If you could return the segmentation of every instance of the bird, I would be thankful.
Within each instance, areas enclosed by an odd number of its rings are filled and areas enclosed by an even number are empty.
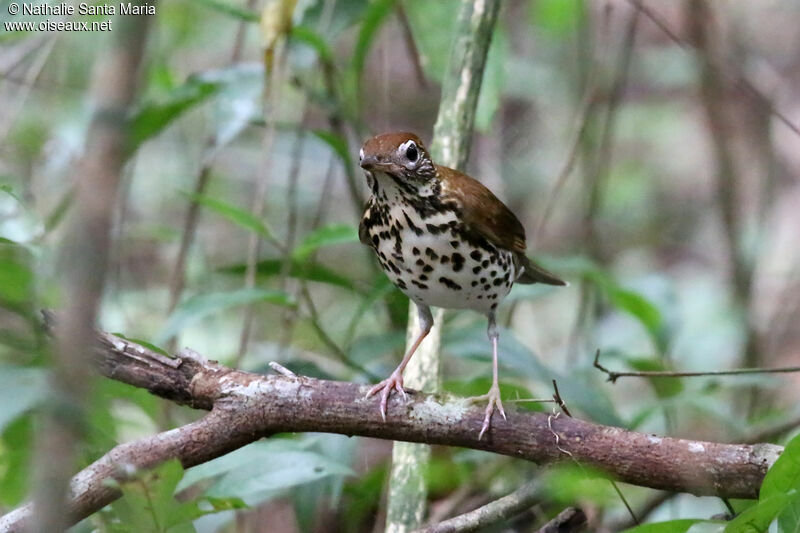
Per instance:
[[[359,152],[359,163],[365,174],[370,193],[358,229],[359,241],[373,249],[383,270],[389,278],[416,306],[421,330],[406,352],[400,364],[386,379],[369,389],[367,397],[380,393],[380,413],[385,422],[388,399],[394,390],[406,398],[403,386],[403,370],[433,326],[431,307],[474,310],[487,316],[493,359],[493,378],[491,387],[485,397],[488,401],[479,435],[479,441],[489,428],[495,407],[506,420],[498,383],[498,354],[499,332],[496,320],[496,309],[515,283],[526,284],[539,283],[564,286],[566,282],[531,261],[526,255],[526,240],[524,227],[510,209],[479,181],[457,170],[436,164],[419,137],[411,132],[392,132],[369,138]]]

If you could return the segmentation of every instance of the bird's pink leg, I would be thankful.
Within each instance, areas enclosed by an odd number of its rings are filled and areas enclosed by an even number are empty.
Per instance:
[[[392,391],[395,390],[403,395],[403,399],[407,399],[403,386],[403,380],[402,373],[413,355],[423,340],[431,330],[433,323],[433,318],[429,307],[424,305],[416,304],[418,309],[419,322],[420,326],[420,333],[410,347],[398,367],[394,370],[390,376],[371,388],[365,397],[370,397],[381,391],[380,412],[385,423],[386,419],[386,412],[388,399]]]
[[[479,441],[489,427],[493,412],[496,406],[503,418],[506,418],[501,400],[498,379],[498,349],[499,333],[497,329],[494,312],[491,312],[488,317],[489,321],[488,335],[492,343],[493,355],[493,380],[491,388],[486,396],[488,399],[488,404],[485,411],[485,416],[479,436]]]

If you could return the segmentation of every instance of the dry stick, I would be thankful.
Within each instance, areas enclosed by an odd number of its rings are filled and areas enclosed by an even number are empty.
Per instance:
[[[774,104],[767,98],[761,92],[745,75],[742,71],[735,69],[736,73],[735,75],[728,74],[726,67],[733,68],[731,64],[725,65],[718,63],[713,63],[708,66],[714,70],[722,76],[737,81],[754,97],[764,102],[768,111],[775,116],[786,126],[796,134],[800,136],[800,127],[774,106]],[[676,32],[675,33],[663,19],[640,0],[628,0],[636,9],[640,11],[647,17],[673,41],[682,48],[687,50],[693,48],[693,45],[682,38]]]
[[[568,507],[537,531],[537,533],[577,533],[585,530],[587,523],[587,518],[585,514],[580,508]]]
[[[408,401],[392,396],[389,408],[391,424],[384,423],[373,402],[364,398],[368,386],[351,383],[319,380],[306,377],[264,376],[238,371],[208,360],[188,350],[171,359],[133,342],[107,333],[98,333],[95,342],[86,345],[84,351],[93,355],[95,368],[106,377],[144,389],[176,403],[211,411],[205,418],[186,426],[118,446],[74,477],[68,515],[71,524],[92,514],[121,495],[104,480],[124,476],[123,464],[137,469],[150,468],[175,457],[186,467],[206,462],[256,440],[278,432],[325,432],[473,448],[546,464],[570,459],[596,468],[624,482],[663,490],[739,498],[756,498],[764,476],[784,448],[769,444],[744,445],[715,443],[656,436],[548,414],[507,409],[508,420],[495,420],[489,439],[478,440],[478,432],[483,420],[483,407],[473,405],[466,399],[441,397],[410,391]],[[20,531],[34,513],[30,503],[0,518],[0,533]]]
[[[56,330],[51,395],[46,405],[42,430],[37,436],[35,501],[41,510],[35,517],[32,531],[47,533],[64,530],[68,524],[66,496],[77,449],[85,430],[85,404],[90,361],[87,347],[92,345],[95,335],[94,328],[109,260],[110,236],[109,232],[128,141],[126,117],[133,101],[150,16],[119,17],[113,48],[94,65],[92,81],[92,94],[96,107],[87,136],[86,151],[75,171],[76,193],[74,219],[62,250],[64,301],[69,308]]]
[[[594,362],[594,367],[608,375],[608,381],[614,383],[619,377],[670,378],[695,377],[761,374],[786,373],[791,373],[800,372],[800,366],[788,367],[766,368],[745,368],[717,371],[701,371],[695,372],[673,371],[611,371],[599,363],[600,350],[596,350]]]
[[[524,484],[511,493],[474,510],[443,521],[436,524],[417,529],[414,533],[466,533],[501,522],[526,510],[542,497],[540,486],[535,480]]]

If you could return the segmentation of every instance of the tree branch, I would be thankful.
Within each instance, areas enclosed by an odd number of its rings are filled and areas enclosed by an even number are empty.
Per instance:
[[[71,479],[70,521],[81,520],[120,496],[117,491],[103,482],[111,477],[122,481],[134,469],[149,468],[171,458],[178,458],[186,468],[204,462],[274,433],[315,431],[479,449],[545,464],[569,459],[600,469],[620,481],[658,489],[734,498],[755,498],[767,470],[783,450],[772,444],[741,445],[694,441],[645,434],[544,413],[507,410],[508,421],[496,416],[487,438],[478,441],[478,431],[483,421],[483,409],[464,399],[410,392],[407,403],[393,395],[388,410],[390,424],[383,422],[373,399],[365,399],[366,385],[288,376],[263,376],[231,369],[186,350],[172,359],[130,341],[107,333],[99,333],[92,354],[96,369],[105,376],[147,390],[163,398],[210,412],[206,417],[185,426],[118,446]],[[21,532],[34,511],[30,503],[0,518],[0,532]]]

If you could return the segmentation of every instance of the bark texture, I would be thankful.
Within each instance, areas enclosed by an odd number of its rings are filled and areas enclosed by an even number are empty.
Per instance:
[[[783,449],[773,444],[728,444],[663,437],[599,425],[569,417],[507,409],[508,421],[496,416],[488,433],[479,441],[477,437],[483,418],[483,407],[472,405],[465,399],[410,392],[408,402],[392,395],[385,424],[372,398],[366,400],[367,385],[288,376],[263,376],[231,369],[186,350],[172,359],[132,342],[107,333],[99,333],[92,354],[96,368],[107,377],[142,388],[174,402],[210,411],[206,416],[186,426],[118,446],[72,478],[69,510],[71,523],[84,518],[120,496],[117,491],[103,482],[111,477],[122,481],[131,469],[148,468],[175,457],[187,467],[202,463],[274,433],[314,431],[481,449],[544,464],[568,460],[592,466],[623,482],[657,489],[731,498],[756,498],[765,473]],[[0,532],[22,532],[33,511],[30,503],[0,518]]]

